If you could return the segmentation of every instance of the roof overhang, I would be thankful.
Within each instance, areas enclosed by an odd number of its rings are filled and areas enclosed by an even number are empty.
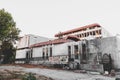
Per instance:
[[[64,39],[59,39],[51,40],[44,42],[37,43],[29,46],[31,47],[29,48],[35,47],[39,47],[47,45],[58,44],[69,42],[69,40],[62,38]]]

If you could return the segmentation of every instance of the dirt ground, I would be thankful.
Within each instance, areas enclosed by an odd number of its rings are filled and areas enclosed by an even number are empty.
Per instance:
[[[9,68],[5,69],[7,68],[0,68],[0,80],[30,80],[26,78],[31,76],[29,75],[32,75],[32,77],[30,78],[35,77],[34,79],[29,79],[32,80],[55,80],[49,77],[47,77],[43,75],[38,75],[34,73],[29,73],[25,72],[20,69],[11,68],[13,69]],[[27,65],[19,64],[20,65],[12,64],[8,64],[6,65],[0,65],[1,66],[10,66],[8,67],[13,66],[21,66],[27,68],[35,68],[38,66],[33,65],[29,65],[25,64]],[[40,68],[44,68],[46,67],[40,66],[38,67]]]
[[[94,73],[91,74],[91,72],[87,72],[83,73],[85,72],[82,73],[78,71],[69,71],[56,68],[52,68],[39,65],[35,65],[21,64],[9,64],[5,65],[0,65],[0,80],[25,80],[23,79],[26,75],[29,76],[29,74],[32,74],[32,76],[35,76],[36,80],[115,80],[115,77],[106,76]]]

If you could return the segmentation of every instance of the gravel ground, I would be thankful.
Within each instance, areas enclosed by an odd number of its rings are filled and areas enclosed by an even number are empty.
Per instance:
[[[115,77],[110,77],[104,76],[97,74],[93,74],[95,75],[88,73],[76,73],[71,71],[59,70],[50,69],[38,68],[27,68],[19,66],[0,66],[0,71],[4,69],[5,69],[13,71],[21,71],[34,73],[40,75],[46,76],[46,77],[55,79],[56,80],[115,80]]]

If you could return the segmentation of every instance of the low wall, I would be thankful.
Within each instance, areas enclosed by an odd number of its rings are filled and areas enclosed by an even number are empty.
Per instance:
[[[104,72],[103,67],[103,65],[101,64],[80,64],[81,69],[92,71],[95,71],[103,73]]]

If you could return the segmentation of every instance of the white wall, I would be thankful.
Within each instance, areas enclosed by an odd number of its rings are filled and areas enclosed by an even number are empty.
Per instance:
[[[48,38],[39,36],[33,35],[27,35],[30,37],[29,44],[30,45],[37,43],[38,43],[42,42],[47,41],[50,39]]]
[[[116,37],[117,39],[117,49],[116,62],[117,66],[120,70],[120,36]]]
[[[112,59],[114,64],[114,67],[118,69],[119,67],[120,69],[120,63],[119,65],[120,57],[119,59],[120,55],[119,56],[120,53],[118,53],[117,45],[119,45],[117,42],[117,41],[116,37],[109,37],[107,38],[103,38],[101,41],[101,47],[100,45],[101,49],[100,47],[100,52],[104,53],[102,54],[108,53],[106,54],[111,54]]]
[[[68,55],[67,43],[62,43],[64,44],[58,44],[53,46],[53,56],[58,55]]]
[[[21,38],[19,40],[17,44],[17,48],[20,49],[18,48],[23,48],[28,47],[28,43],[29,37],[25,35],[26,36],[24,36]]]
[[[24,36],[18,41],[17,48],[20,49],[18,48],[23,48],[28,47],[33,44],[45,41],[48,41],[49,39],[49,38],[38,36],[29,34]]]
[[[20,50],[17,50],[16,53],[16,59],[25,58],[26,58],[26,52],[30,49],[24,49]]]
[[[112,36],[106,29],[102,27],[102,37],[108,37]]]
[[[35,47],[37,48],[33,48],[33,57],[42,57],[42,47]]]

